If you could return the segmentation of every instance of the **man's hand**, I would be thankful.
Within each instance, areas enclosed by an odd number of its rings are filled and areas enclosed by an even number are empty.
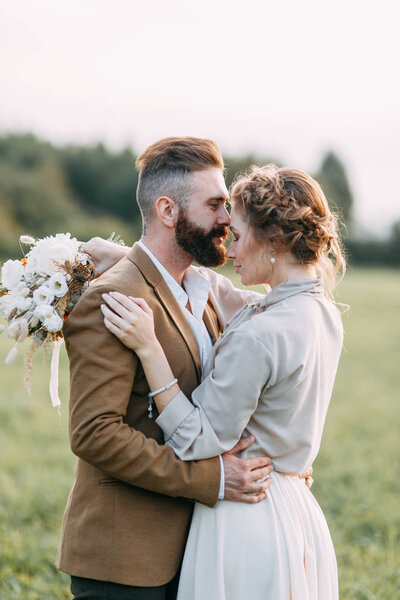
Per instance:
[[[128,252],[129,248],[103,239],[99,237],[94,237],[82,245],[82,250],[90,256],[95,266],[97,276],[99,276],[123,258]]]
[[[248,503],[257,503],[265,499],[267,490],[271,484],[271,479],[268,477],[273,469],[270,457],[259,457],[247,459],[236,458],[235,454],[242,451],[250,446],[256,440],[252,435],[247,438],[242,438],[233,449],[222,454],[225,473],[225,494],[224,499],[234,501]]]
[[[313,483],[313,476],[312,478],[313,468],[311,467],[309,467],[306,471],[300,474],[300,478],[303,478],[305,481],[305,483],[309,489],[310,489]]]

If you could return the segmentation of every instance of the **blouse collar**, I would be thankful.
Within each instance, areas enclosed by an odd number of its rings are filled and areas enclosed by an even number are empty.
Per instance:
[[[305,293],[311,295],[322,295],[324,291],[324,286],[322,278],[318,277],[313,279],[295,279],[284,282],[274,287],[260,302],[260,307],[266,308],[290,297],[301,293]]]

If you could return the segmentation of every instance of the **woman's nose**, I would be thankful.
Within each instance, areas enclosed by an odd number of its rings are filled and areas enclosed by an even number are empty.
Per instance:
[[[226,257],[230,259],[233,259],[234,257],[234,253],[232,247],[232,243],[230,243],[226,253]]]

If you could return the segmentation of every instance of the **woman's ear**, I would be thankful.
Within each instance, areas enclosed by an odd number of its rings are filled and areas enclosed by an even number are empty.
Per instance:
[[[158,218],[163,224],[165,226],[171,229],[175,227],[176,220],[178,213],[178,208],[175,202],[166,196],[163,196],[157,199],[155,206],[156,212]]]

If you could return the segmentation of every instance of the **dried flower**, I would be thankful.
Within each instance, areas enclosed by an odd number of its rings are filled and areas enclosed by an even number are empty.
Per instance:
[[[17,347],[15,345],[9,352],[5,360],[5,364],[8,365],[12,363],[15,359],[18,353]]]
[[[20,237],[20,241],[22,244],[31,245],[35,244],[35,240],[32,236],[26,235],[21,235]]]

